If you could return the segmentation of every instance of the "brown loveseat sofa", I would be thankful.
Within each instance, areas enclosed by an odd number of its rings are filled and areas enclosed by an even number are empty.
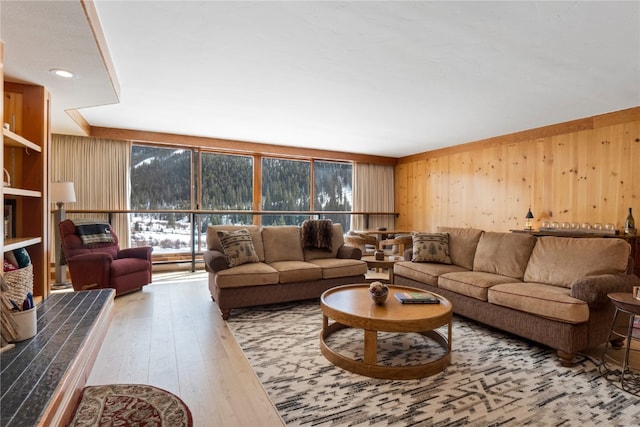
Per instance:
[[[599,345],[607,340],[614,309],[606,294],[613,292],[631,292],[633,286],[640,284],[640,279],[630,273],[633,268],[630,253],[630,245],[622,239],[589,238],[535,237],[530,234],[486,232],[477,229],[439,227],[437,231],[448,236],[448,254],[451,263],[412,262],[413,251],[405,251],[405,260],[394,264],[395,284],[412,286],[435,292],[450,300],[456,313],[489,325],[546,345],[557,350],[562,365],[571,366],[577,352]]]
[[[217,302],[224,319],[229,319],[231,309],[251,306],[316,298],[326,290],[339,285],[363,282],[367,269],[366,263],[360,260],[362,252],[358,248],[344,245],[342,228],[340,224],[333,224],[331,234],[331,251],[303,247],[301,236],[301,226],[274,226],[260,228],[256,226],[209,226],[207,232],[207,250],[203,254],[206,268],[209,273],[209,287],[212,299]],[[243,228],[249,231],[258,262],[249,262],[230,267],[217,231],[236,231]]]

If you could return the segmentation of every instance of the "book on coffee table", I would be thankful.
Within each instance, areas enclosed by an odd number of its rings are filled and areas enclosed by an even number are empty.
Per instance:
[[[397,300],[403,304],[439,304],[440,300],[431,294],[430,293],[416,292],[396,292],[394,295]]]

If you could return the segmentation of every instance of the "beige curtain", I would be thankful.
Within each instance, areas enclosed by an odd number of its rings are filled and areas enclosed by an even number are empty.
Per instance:
[[[384,212],[394,212],[394,167],[392,166],[358,163],[355,163],[353,169],[354,182],[353,189],[353,211],[359,211]],[[385,227],[390,230],[395,227],[395,217],[391,215],[369,215],[369,228]],[[363,229],[366,227],[364,215],[354,215],[352,219],[352,229]]]
[[[52,139],[51,162],[51,182],[62,181],[73,181],[76,198],[76,203],[65,203],[65,210],[124,210],[129,209],[130,182],[129,177],[131,145],[130,141],[109,140],[77,136],[61,135],[53,134]],[[114,214],[112,220],[112,226],[118,236],[121,249],[129,246],[129,214]],[[109,219],[106,214],[67,214],[67,219],[86,218]],[[55,259],[54,253],[51,259]],[[53,205],[52,210],[57,208]]]

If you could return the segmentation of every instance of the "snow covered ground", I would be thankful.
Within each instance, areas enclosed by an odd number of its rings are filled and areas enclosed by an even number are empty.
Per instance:
[[[148,215],[142,215],[131,217],[131,247],[142,246],[153,246],[153,254],[191,253],[192,248],[191,243],[192,232],[190,223],[187,218],[176,220],[170,227],[168,222],[155,219]],[[206,233],[201,233],[196,236],[196,252],[202,251],[206,245]]]

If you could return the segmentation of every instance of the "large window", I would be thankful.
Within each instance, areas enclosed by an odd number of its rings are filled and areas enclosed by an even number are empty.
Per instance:
[[[306,161],[290,160],[275,158],[262,158],[262,197],[261,206],[264,211],[310,211],[310,162]],[[262,215],[262,225],[300,225],[307,217],[300,215],[280,215]]]
[[[212,153],[203,153],[201,159],[201,192],[202,202],[200,208],[204,210],[253,210],[253,158],[248,156],[231,155]],[[252,215],[245,215],[233,213],[221,215],[203,215],[201,225],[204,233],[208,225],[229,224],[252,224]]]
[[[191,172],[192,154],[190,150],[161,148],[144,146],[133,146],[131,156],[131,194],[130,198],[132,210],[183,210],[192,209],[191,188]],[[188,214],[166,213],[145,213],[130,215],[131,231],[131,246],[152,245],[155,254],[191,251],[191,219]]]
[[[352,164],[348,163],[344,163],[320,161],[314,162],[314,203],[313,210],[320,211],[351,211],[352,207]],[[327,219],[331,219],[335,223],[340,223],[345,231],[350,229],[350,214],[327,214],[322,216]]]
[[[154,247],[154,257],[175,253],[186,253],[203,250],[206,237],[206,230],[209,225],[227,224],[298,225],[310,218],[309,211],[349,212],[352,208],[352,164],[345,162],[317,161],[205,152],[195,149],[182,149],[133,145],[131,155],[131,210],[160,212],[130,214],[131,246],[150,245]],[[344,230],[350,229],[350,214],[328,213],[316,215],[342,224]],[[180,210],[203,210],[229,211],[224,213],[211,213],[173,212]],[[274,214],[254,216],[253,212],[258,205],[261,211],[276,211]],[[260,159],[261,176],[255,177],[254,162]],[[256,181],[261,182],[260,192],[256,192],[253,187]]]

